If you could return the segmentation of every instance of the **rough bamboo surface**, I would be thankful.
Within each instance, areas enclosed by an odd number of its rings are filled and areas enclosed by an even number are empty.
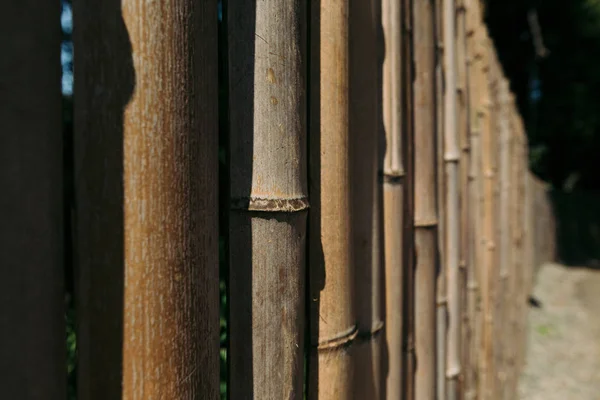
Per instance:
[[[404,247],[405,229],[404,195],[406,184],[404,163],[406,143],[406,132],[403,128],[407,114],[402,95],[407,86],[403,80],[406,67],[403,58],[403,16],[402,3],[391,0],[383,0],[380,14],[385,50],[382,71],[383,133],[385,142],[385,152],[383,162],[383,205],[385,272],[385,333],[387,349],[386,377],[386,394],[388,399],[401,399],[403,394],[404,371],[403,366],[403,316],[404,306],[403,279],[407,278],[404,272],[406,251]]]
[[[415,235],[415,255],[416,259],[415,274],[415,346],[416,352],[415,399],[436,399],[437,364],[436,293],[436,281],[439,270],[438,255],[438,217],[436,184],[437,174],[436,119],[436,57],[435,4],[434,0],[413,0],[413,52],[415,71],[413,91],[414,96],[415,162],[414,185],[415,207],[414,213]]]
[[[81,1],[74,4],[76,68],[75,96],[76,237],[78,260],[78,399],[105,399],[186,398],[217,399],[219,394],[219,346],[217,154],[217,3],[213,0],[158,3],[139,0],[101,2]]]
[[[61,122],[60,3],[30,1],[4,2],[0,19],[0,135],[0,291],[0,397],[8,399],[44,399],[57,400],[66,398],[65,319],[65,303],[63,262],[69,255],[64,254],[66,247],[63,240],[63,136]]]
[[[349,0],[349,94],[350,106],[349,127],[350,143],[349,141],[351,206],[352,255],[354,264],[355,298],[358,333],[355,351],[354,397],[358,399],[383,399],[384,395],[382,366],[384,345],[383,272],[381,202],[381,187],[378,181],[378,135],[381,123],[380,104],[378,97],[378,62],[375,0]]]
[[[311,347],[309,363],[308,396],[317,399],[350,399],[353,393],[355,341],[358,333],[354,294],[354,267],[351,244],[349,155],[349,26],[349,0],[312,0],[310,9],[311,15],[310,49],[311,53],[310,78],[310,151],[311,201],[309,254],[310,268],[310,333]]]
[[[306,229],[308,202],[307,172],[306,79],[307,57],[305,20],[308,11],[305,2],[294,0],[258,2],[233,1],[228,3],[230,154],[230,190],[231,196],[230,233],[230,365],[229,388],[232,398],[301,398],[303,390],[304,361]]]

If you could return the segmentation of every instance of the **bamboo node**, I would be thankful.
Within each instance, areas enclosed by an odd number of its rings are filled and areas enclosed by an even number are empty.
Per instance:
[[[307,197],[303,197],[282,199],[273,199],[254,197],[240,197],[231,199],[231,210],[238,210],[264,212],[280,212],[287,213],[303,211],[309,209],[309,202]]]
[[[319,343],[317,347],[318,350],[333,350],[337,348],[350,346],[355,339],[358,335],[358,328],[355,324],[349,331],[341,333],[340,335],[326,340]]]
[[[447,368],[446,373],[446,377],[450,379],[455,379],[459,377],[460,375],[461,370],[460,366],[455,366]]]
[[[383,331],[384,326],[384,322],[382,321],[377,321],[370,329],[366,330],[359,329],[358,332],[358,338],[362,341],[366,341],[371,339],[375,337],[381,332]]]
[[[426,218],[428,219],[422,218],[424,219],[415,219],[414,226],[416,228],[432,228],[437,227],[438,223],[438,219],[436,218]]]
[[[438,307],[442,307],[448,304],[447,298],[445,297],[438,297],[436,300],[436,306]]]

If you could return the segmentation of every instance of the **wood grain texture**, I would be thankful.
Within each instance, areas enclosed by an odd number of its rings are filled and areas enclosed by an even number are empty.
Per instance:
[[[228,3],[227,17],[228,29],[230,142],[230,186],[231,202],[230,225],[230,361],[229,390],[232,399],[301,399],[303,390],[305,312],[306,232],[308,200],[307,170],[306,83],[307,54],[306,49],[306,3],[296,0],[269,0],[260,2],[232,1]]]
[[[434,0],[413,0],[413,44],[415,73],[413,91],[414,97],[415,161],[414,184],[415,207],[414,211],[416,264],[415,268],[415,345],[416,351],[415,398],[424,400],[436,398],[436,363],[437,357],[436,334],[436,278],[438,271],[438,225],[436,181],[437,177],[436,124],[436,69],[435,60],[436,44]]]
[[[311,106],[310,119],[310,161],[311,202],[309,255],[310,263],[311,343],[312,350],[309,365],[308,397],[316,399],[348,399],[352,397],[354,370],[354,344],[357,334],[354,288],[354,266],[351,247],[352,236],[350,214],[349,139],[349,5],[348,0],[312,0],[311,5],[311,27],[310,38],[311,54],[310,77]]]
[[[219,394],[219,332],[217,198],[217,1],[207,0],[192,2],[183,0],[160,3],[141,0],[105,1],[79,1],[74,5],[76,62],[75,105],[76,205],[79,276],[78,314],[79,398],[120,399],[185,398],[217,399]]]
[[[0,19],[0,137],[0,283],[0,397],[8,399],[62,399],[66,398],[64,281],[63,204],[63,135],[61,127],[60,2],[38,2],[29,0],[17,2],[4,2]]]

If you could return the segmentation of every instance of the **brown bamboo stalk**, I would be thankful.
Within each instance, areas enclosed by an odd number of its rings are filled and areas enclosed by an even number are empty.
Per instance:
[[[482,65],[482,77],[481,81],[482,101],[481,113],[482,123],[482,141],[481,145],[482,155],[482,165],[484,177],[483,200],[483,244],[484,248],[482,269],[483,297],[483,310],[482,375],[480,394],[483,399],[493,399],[496,391],[495,382],[494,353],[494,332],[493,325],[494,303],[494,281],[496,248],[495,201],[495,153],[496,149],[494,133],[492,127],[490,89],[490,77],[489,42],[486,28],[483,25],[480,29],[480,45],[483,56]]]
[[[438,222],[438,268],[436,276],[436,348],[437,352],[436,361],[437,399],[444,399],[446,395],[447,334],[448,307],[447,294],[447,265],[446,254],[447,232],[446,226],[447,222],[447,182],[445,174],[444,149],[445,111],[444,102],[445,97],[444,88],[444,30],[443,5],[445,0],[435,0],[435,6],[434,10],[435,20],[436,49],[435,64],[435,85],[436,133],[435,137],[436,145],[436,187]]]
[[[434,81],[436,75],[435,64],[436,43],[434,1],[430,0],[413,0],[413,45],[415,69],[414,90],[414,110],[415,144],[415,173],[414,177],[415,207],[414,215],[416,264],[415,277],[415,342],[417,365],[415,376],[415,399],[424,400],[436,398],[436,331],[436,271],[438,267],[438,225],[436,183],[437,154],[436,149],[436,91]]]
[[[202,398],[217,399],[219,394],[219,334],[217,198],[217,2],[212,0],[159,3],[135,0],[105,2],[83,1],[74,3],[76,64],[77,76],[75,84],[75,141],[77,244],[79,275],[78,314],[79,320],[78,343],[79,366],[78,389],[80,399]]]
[[[310,244],[309,248],[311,283],[311,356],[309,370],[309,398],[328,399],[347,399],[352,398],[354,369],[352,357],[354,341],[357,335],[356,314],[353,302],[353,282],[354,274],[351,250],[348,159],[348,121],[349,117],[348,88],[349,79],[348,20],[348,0],[314,0],[311,4],[311,89],[310,154],[311,191]]]
[[[460,271],[459,284],[460,299],[461,347],[461,370],[459,378],[459,392],[458,397],[462,399],[465,397],[465,390],[466,376],[470,354],[470,340],[472,332],[472,321],[468,313],[468,278],[469,252],[470,248],[469,241],[469,217],[470,213],[469,190],[470,145],[469,140],[469,107],[467,41],[466,7],[465,0],[457,0],[456,5],[456,33],[455,37],[456,45],[457,85],[456,89],[457,103],[457,123],[461,158],[459,167],[460,181],[460,232],[459,267]]]
[[[231,202],[230,225],[230,398],[278,398],[301,397],[303,389],[305,290],[305,247],[308,200],[307,195],[306,131],[305,30],[306,4],[297,0],[273,0],[261,2],[232,1],[228,3],[229,53],[230,144],[231,157],[230,184]]]
[[[403,146],[403,164],[405,175],[405,181],[403,187],[403,246],[404,251],[402,259],[404,272],[402,285],[403,295],[403,316],[402,325],[403,355],[402,366],[404,379],[402,383],[403,393],[403,398],[407,400],[415,399],[416,350],[415,345],[415,333],[416,329],[415,306],[415,270],[416,266],[414,216],[414,193],[415,161],[414,130],[415,107],[413,87],[414,73],[414,58],[413,29],[414,25],[413,0],[402,0],[401,4],[402,32],[401,57],[402,61],[400,93],[403,114],[404,118],[401,119]]]
[[[520,331],[519,326],[521,322],[519,313],[521,304],[521,287],[523,279],[519,279],[523,266],[523,245],[520,227],[524,217],[524,203],[521,193],[522,172],[518,138],[516,133],[515,118],[516,113],[514,95],[509,94],[507,117],[510,131],[509,135],[510,157],[511,168],[510,175],[510,234],[511,256],[509,267],[509,284],[507,296],[508,300],[509,314],[507,320],[508,327],[507,366],[509,373],[509,392],[504,394],[506,399],[515,398],[517,393],[518,372],[519,368],[516,364],[520,343]]]
[[[509,387],[508,383],[510,370],[508,364],[508,354],[511,348],[510,335],[509,309],[512,301],[509,279],[511,270],[512,256],[511,252],[513,247],[510,234],[511,202],[511,155],[509,118],[507,114],[508,100],[508,82],[501,75],[501,71],[498,71],[497,96],[497,134],[499,142],[499,208],[499,218],[498,222],[499,230],[498,250],[499,272],[496,321],[498,325],[496,342],[499,348],[498,393],[500,399],[506,398]]]
[[[473,0],[467,0],[466,7],[466,38],[467,42],[469,102],[469,143],[471,148],[469,166],[469,222],[469,232],[468,239],[469,247],[467,280],[467,306],[471,329],[471,334],[469,344],[469,357],[466,365],[464,394],[466,400],[475,399],[478,395],[479,366],[481,335],[482,330],[480,285],[481,275],[482,255],[480,243],[482,230],[481,219],[482,184],[481,161],[480,108],[481,100],[480,95],[481,55],[478,50],[476,33],[479,25],[478,10]]]
[[[447,381],[445,397],[449,400],[455,400],[458,396],[458,380],[461,368],[460,359],[460,337],[461,319],[459,269],[460,255],[460,236],[459,171],[460,150],[457,128],[457,106],[456,89],[457,85],[456,56],[456,27],[455,14],[456,10],[454,0],[443,1],[444,76],[445,89],[444,94],[444,137],[443,144],[444,154],[446,206],[445,217],[445,269],[447,280],[448,313],[447,352],[445,377]]]
[[[383,205],[386,300],[385,298],[386,320],[387,368],[386,395],[388,399],[402,399],[404,394],[403,347],[403,313],[405,306],[403,301],[404,271],[406,252],[404,247],[405,231],[404,193],[406,184],[404,162],[406,146],[403,125],[407,116],[402,97],[406,86],[402,79],[406,72],[406,64],[403,64],[403,20],[404,16],[403,4],[397,1],[382,0],[381,20],[384,36],[385,53],[382,84],[383,98],[383,127],[385,138],[385,153],[383,163]]]
[[[377,40],[375,25],[375,1],[350,0],[349,5],[350,20],[349,25],[349,77],[350,121],[349,125],[350,143],[350,163],[349,167],[351,196],[351,207],[350,218],[354,244],[352,248],[355,278],[355,307],[357,315],[358,337],[355,350],[356,359],[354,383],[354,397],[358,399],[379,399],[383,397],[382,352],[384,320],[383,311],[383,270],[381,248],[382,240],[380,231],[382,227],[380,217],[381,187],[378,181],[378,133],[380,121],[378,95],[378,73]]]
[[[63,211],[63,140],[61,126],[60,46],[61,34],[58,23],[60,16],[60,3],[30,1],[4,2],[2,6],[0,53],[1,90],[0,95],[0,246],[0,397],[7,399],[66,399],[65,356],[64,270]]]

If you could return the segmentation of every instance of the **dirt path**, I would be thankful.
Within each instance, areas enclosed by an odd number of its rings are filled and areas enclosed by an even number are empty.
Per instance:
[[[547,264],[539,270],[534,291],[534,298],[541,302],[541,308],[529,308],[527,359],[519,387],[520,399],[527,400],[600,400],[600,270],[569,268],[554,264]]]

